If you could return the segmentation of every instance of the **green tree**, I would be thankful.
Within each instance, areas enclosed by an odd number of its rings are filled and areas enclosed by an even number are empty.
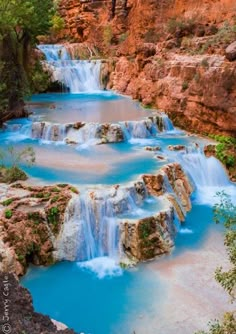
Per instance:
[[[31,147],[27,147],[21,150],[16,149],[12,146],[11,146],[4,150],[0,148],[0,182],[9,183],[11,183],[20,180],[26,180],[27,176],[25,172],[20,168],[20,165],[23,164],[28,166],[32,166],[35,162],[35,153],[34,151]]]
[[[11,117],[18,117],[24,115],[23,104],[23,100],[24,96],[30,93],[30,82],[29,78],[32,74],[32,63],[29,59],[31,54],[31,49],[37,41],[37,36],[47,34],[53,25],[53,18],[56,14],[56,8],[53,0],[0,0],[0,75],[1,79],[0,88],[0,123]]]
[[[220,197],[220,202],[215,205],[213,210],[214,214],[214,220],[217,224],[221,223],[225,225],[226,231],[224,241],[231,266],[231,268],[227,271],[223,271],[223,267],[217,268],[215,278],[229,294],[234,302],[236,298],[236,206],[233,204],[228,195],[223,192],[221,192],[216,194]]]
[[[224,192],[216,193],[220,200],[213,208],[214,217],[214,221],[218,224],[224,224],[226,231],[225,235],[224,242],[227,252],[230,264],[230,270],[224,271],[222,267],[217,268],[215,274],[216,279],[229,294],[231,298],[232,303],[234,303],[236,299],[236,206],[232,202],[228,195],[227,196]],[[236,321],[235,312],[228,312],[225,313],[221,322],[217,320],[209,324],[209,328],[208,332],[201,331],[196,334],[236,334]]]

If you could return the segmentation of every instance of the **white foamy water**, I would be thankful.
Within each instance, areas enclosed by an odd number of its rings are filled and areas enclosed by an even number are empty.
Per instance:
[[[94,273],[100,279],[107,277],[121,276],[123,273],[123,271],[120,266],[115,259],[108,257],[100,257],[84,262],[78,262],[78,265],[80,268],[88,270]]]
[[[53,80],[60,82],[69,89],[70,93],[91,92],[98,91],[101,89],[100,80],[100,76],[101,62],[98,60],[72,60],[69,54],[64,46],[60,45],[38,45],[38,47],[44,54],[46,58],[46,66],[52,73]]]
[[[196,187],[196,195],[195,199],[196,203],[201,204],[213,205],[219,201],[219,199],[216,194],[223,191],[230,196],[233,201],[236,200],[236,188],[234,184],[229,181],[227,174],[222,164],[215,157],[211,157],[207,158],[199,149],[194,152],[177,153],[177,157],[178,159],[185,170],[190,176],[192,180]]]
[[[193,230],[192,230],[188,228],[181,228],[179,231],[180,234],[193,234],[194,233]]]

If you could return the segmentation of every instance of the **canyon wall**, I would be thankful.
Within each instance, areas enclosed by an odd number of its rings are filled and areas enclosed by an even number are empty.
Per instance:
[[[110,1],[73,0],[69,1],[61,0],[59,10],[65,22],[64,29],[54,38],[56,42],[74,43],[73,50],[79,49],[79,58],[87,57],[88,52],[81,52],[81,45],[86,46],[91,56],[107,59],[108,64],[103,66],[102,79],[108,89],[113,89],[131,96],[146,105],[156,107],[166,112],[176,125],[192,131],[203,133],[220,133],[234,136],[236,129],[236,105],[235,101],[236,91],[236,62],[232,61],[236,58],[236,54],[227,60],[225,56],[225,50],[229,44],[236,40],[236,4],[229,0],[217,0],[199,1],[176,0],[148,1],[131,0],[127,1],[117,0],[115,12],[113,15]]]

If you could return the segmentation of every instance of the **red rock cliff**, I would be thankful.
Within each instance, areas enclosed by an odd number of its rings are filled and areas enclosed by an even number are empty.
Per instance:
[[[83,43],[94,48],[101,57],[112,58],[110,65],[104,66],[103,76],[108,87],[132,96],[146,104],[155,106],[167,112],[177,125],[193,131],[209,133],[223,133],[234,136],[236,132],[236,62],[226,60],[225,55],[225,48],[236,39],[236,4],[230,0],[148,0],[144,1],[136,0],[117,0],[115,12],[112,12],[111,1],[73,0],[62,0],[60,6],[60,12],[65,21],[65,28],[59,36],[58,40]]]

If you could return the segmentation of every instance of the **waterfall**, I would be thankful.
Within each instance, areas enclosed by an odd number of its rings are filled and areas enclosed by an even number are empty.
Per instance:
[[[200,149],[196,150],[191,150],[184,153],[178,153],[177,157],[185,170],[189,174],[195,185],[197,190],[196,195],[196,199],[198,203],[203,204],[207,204],[212,205],[218,201],[216,193],[223,190],[233,198],[236,198],[236,188],[229,180],[226,172],[219,160],[212,156],[207,158],[204,154]]]
[[[211,157],[207,158],[203,153],[199,151],[200,152],[187,152],[181,155],[182,164],[184,168],[188,173],[191,177],[197,187],[224,187],[230,184],[226,173],[223,167],[219,161],[215,157]]]
[[[146,196],[146,189],[144,183],[140,181],[127,188],[111,188],[92,191],[87,191],[73,198],[68,205],[62,230],[57,242],[57,246],[56,257],[60,260],[69,260],[86,261],[101,257],[109,257],[117,260],[119,256],[119,227],[118,220],[125,212],[136,212],[138,205],[142,203]]]
[[[173,131],[174,129],[173,123],[171,121],[167,115],[163,114],[162,115],[163,127],[166,132]]]
[[[13,121],[9,121],[5,123],[3,128],[6,136],[10,141],[14,141],[14,142],[23,140],[27,139],[31,137],[32,126],[32,122],[31,122],[26,119],[20,120],[20,118],[17,122],[17,124],[15,120]]]
[[[31,134],[32,138],[37,139],[41,139],[47,142],[52,141],[58,142],[62,142],[65,139],[66,135],[66,125],[64,124],[54,124],[47,122],[33,122],[31,130]]]
[[[38,49],[45,55],[46,59],[46,61],[50,62],[51,61],[66,60],[70,60],[71,58],[65,47],[62,45],[37,45]]]
[[[99,126],[99,124],[97,123],[86,123],[85,126],[78,130],[78,136],[76,140],[78,143],[79,144],[85,146],[85,147],[92,144],[96,144],[98,142],[99,136],[98,138],[97,133]]]
[[[44,54],[46,58],[46,68],[52,72],[52,76],[54,81],[60,82],[69,89],[70,93],[91,92],[100,90],[100,76],[101,62],[98,60],[72,60],[69,54],[64,46],[60,45],[38,45],[38,47]]]
[[[149,139],[149,140],[154,138],[157,137],[160,132],[171,132],[175,130],[173,125],[171,121],[168,117],[168,116],[162,113],[161,115],[157,115],[149,117],[143,120],[135,121],[120,122],[124,135],[124,137],[132,143],[137,143],[139,139],[140,140],[142,141],[139,142],[144,142],[144,139]]]

